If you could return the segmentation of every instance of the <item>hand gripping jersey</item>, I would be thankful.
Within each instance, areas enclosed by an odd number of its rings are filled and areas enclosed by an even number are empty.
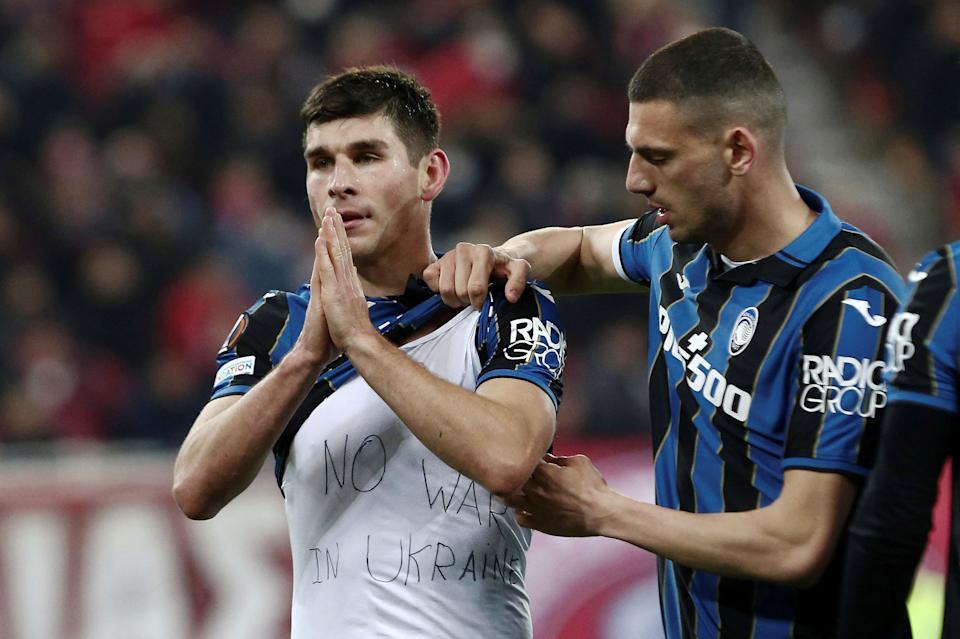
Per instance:
[[[531,533],[517,524],[512,510],[480,485],[452,469],[421,444],[362,378],[342,366],[338,374],[326,371],[291,422],[275,450],[289,527],[293,565],[292,637],[530,637],[532,633],[528,599],[524,587],[525,556]],[[492,287],[482,310],[465,309],[437,329],[399,347],[442,379],[472,390],[488,379],[511,376],[537,385],[558,404],[566,344],[550,293],[531,285],[517,304],[507,304],[501,288]],[[300,332],[310,292],[305,286],[296,293],[271,292],[244,314],[221,352],[213,397],[245,392],[274,366],[294,344]],[[372,323],[388,334],[398,326],[413,327],[441,305],[436,295],[416,305],[405,298],[368,298]]]
[[[873,424],[886,401],[883,330],[896,309],[903,283],[883,252],[857,229],[840,221],[820,195],[798,186],[802,199],[819,217],[785,249],[758,261],[727,269],[709,245],[676,244],[650,211],[615,240],[612,256],[622,278],[650,286],[650,396],[657,502],[661,506],[699,513],[743,511],[770,505],[781,493],[785,470],[798,468],[865,476],[872,462],[876,436]],[[807,590],[719,576],[660,559],[661,603],[667,637],[828,637],[835,631],[839,579],[835,562],[816,586]]]

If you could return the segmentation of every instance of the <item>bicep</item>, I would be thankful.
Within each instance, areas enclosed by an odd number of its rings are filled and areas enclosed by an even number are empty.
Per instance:
[[[548,449],[554,437],[556,422],[556,409],[550,395],[535,383],[522,379],[507,377],[496,377],[484,382],[477,387],[476,393],[499,406],[515,417],[516,426],[519,430],[518,434],[525,441],[533,443],[535,448],[543,453]]]
[[[240,400],[244,396],[239,394],[218,397],[211,400],[205,405],[195,420],[187,436],[185,444],[193,439],[202,435],[207,429],[212,420],[225,412]]]
[[[793,520],[796,525],[822,528],[823,532],[835,539],[843,527],[857,493],[857,482],[846,474],[800,469],[792,469],[784,472],[784,482],[780,497],[774,502],[785,512],[781,513]]]
[[[856,496],[857,486],[853,479],[842,474],[801,469],[795,469],[784,472],[784,482],[781,494],[772,505],[759,511],[764,514],[765,532],[778,540],[777,547],[781,549],[773,559],[777,562],[780,580],[800,586],[810,586],[816,582],[830,563]]]
[[[590,286],[590,292],[622,292],[637,291],[638,284],[624,279],[617,257],[619,252],[618,243],[625,229],[635,222],[635,220],[623,220],[609,224],[584,227],[580,258],[580,274],[581,284]]]
[[[856,481],[849,476],[834,472],[825,472],[803,469],[785,470],[783,487],[780,495],[770,508],[772,514],[776,515],[775,524],[781,534],[791,541],[793,546],[802,550],[800,560],[823,569],[832,557],[833,549],[844,527],[856,496],[858,487]]]

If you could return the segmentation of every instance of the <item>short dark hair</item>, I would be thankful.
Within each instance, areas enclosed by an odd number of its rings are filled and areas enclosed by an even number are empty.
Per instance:
[[[364,116],[382,112],[393,124],[398,136],[405,146],[410,163],[415,164],[427,153],[439,145],[440,116],[428,90],[412,75],[391,66],[354,67],[330,78],[314,87],[304,102],[300,112],[304,125],[304,132],[312,124],[320,124],[338,119]]]
[[[741,33],[725,28],[710,28],[698,32],[662,47],[647,58],[632,77],[628,89],[628,99],[633,103],[665,100],[689,110],[700,124],[728,124],[730,120],[741,119],[753,124],[781,142],[786,119],[786,104],[782,88],[773,70],[755,45]]]

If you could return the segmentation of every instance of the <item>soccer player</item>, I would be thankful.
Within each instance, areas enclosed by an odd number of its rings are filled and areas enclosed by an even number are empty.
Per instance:
[[[960,356],[960,299],[957,295],[960,242],[951,243],[926,256],[907,277],[912,288],[907,301],[891,322],[887,337],[892,379],[877,462],[852,523],[845,572],[841,616],[841,636],[849,638],[892,636],[909,625],[904,605],[927,540],[940,473],[948,455],[954,457],[953,491],[954,499],[943,637],[960,637],[960,566],[958,562],[958,491],[956,458],[960,448],[956,430],[958,409],[958,363]]]
[[[566,345],[549,292],[531,284],[516,305],[506,303],[501,287],[490,287],[480,310],[452,311],[412,276],[437,259],[428,234],[431,206],[447,180],[449,163],[438,144],[439,118],[428,92],[411,76],[386,66],[350,70],[315,87],[302,107],[307,196],[318,230],[312,281],[295,292],[271,291],[243,313],[221,349],[212,396],[183,443],[175,464],[174,495],[181,509],[192,519],[210,518],[251,483],[272,448],[288,520],[293,561],[292,637],[531,637],[531,618],[524,583],[525,555],[531,538],[498,495],[517,491],[551,445]]]
[[[555,292],[650,291],[650,397],[656,481],[656,505],[634,501],[610,489],[587,457],[545,457],[514,503],[520,523],[556,535],[601,535],[624,540],[658,554],[662,612],[667,637],[834,637],[840,584],[836,550],[860,481],[871,464],[876,435],[874,423],[885,401],[882,329],[893,315],[903,284],[884,252],[859,230],[841,221],[821,194],[793,183],[784,159],[785,100],[777,78],[757,48],[737,32],[717,28],[701,31],[656,51],[640,66],[629,84],[627,189],[645,196],[652,209],[636,220],[589,227],[540,229],[515,237],[500,247],[461,245],[428,268],[424,278],[452,304],[480,301],[488,276],[506,277],[511,300],[531,273],[548,281]]]

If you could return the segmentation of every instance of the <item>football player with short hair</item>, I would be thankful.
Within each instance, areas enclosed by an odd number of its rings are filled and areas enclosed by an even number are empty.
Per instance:
[[[431,209],[449,174],[449,159],[439,147],[439,117],[426,89],[413,77],[390,67],[351,69],[313,88],[303,107],[307,194],[318,232],[311,282],[295,292],[271,291],[243,314],[220,352],[213,394],[183,443],[176,462],[174,496],[189,518],[209,519],[250,484],[272,449],[289,525],[294,575],[292,637],[531,637],[529,601],[524,588],[525,555],[531,536],[500,497],[520,488],[553,441],[566,345],[550,292],[532,284],[515,304],[506,303],[502,286],[489,288],[479,309],[450,310],[415,277],[436,260],[429,233]]]

